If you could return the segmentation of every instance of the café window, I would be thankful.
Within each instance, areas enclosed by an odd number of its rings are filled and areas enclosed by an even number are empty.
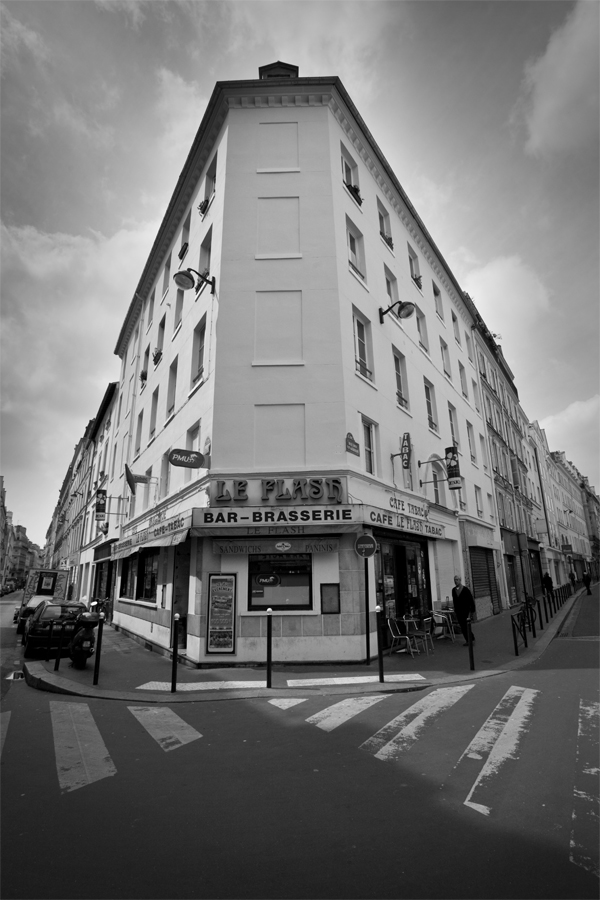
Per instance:
[[[270,607],[273,611],[290,610],[312,610],[311,554],[258,554],[249,556],[249,610],[265,610]]]
[[[158,548],[149,548],[141,551],[139,555],[136,599],[152,602],[156,602],[158,571],[160,551]]]
[[[122,562],[120,588],[119,597],[134,598],[135,582],[135,576],[138,559],[137,553],[124,558]]]

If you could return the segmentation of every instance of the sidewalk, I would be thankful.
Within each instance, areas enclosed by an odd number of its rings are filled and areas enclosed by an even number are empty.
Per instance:
[[[335,694],[412,691],[435,685],[454,683],[488,677],[525,666],[539,657],[562,626],[577,619],[585,592],[583,588],[576,591],[541,630],[536,624],[537,638],[528,633],[528,650],[520,643],[518,658],[514,653],[510,609],[473,625],[475,671],[470,670],[468,648],[464,647],[461,634],[453,643],[450,639],[434,640],[434,654],[421,653],[412,658],[405,653],[384,654],[384,684],[380,683],[377,656],[369,664],[344,664],[278,665],[276,659],[277,641],[273,646],[272,688],[266,689],[266,666],[193,669],[180,664],[177,670],[177,693],[171,693],[172,659],[146,649],[136,641],[111,626],[104,626],[98,685],[93,687],[94,657],[83,671],[72,668],[68,657],[61,657],[59,672],[54,671],[54,661],[26,661],[23,666],[26,681],[32,687],[50,692],[145,703],[191,702],[260,697],[289,697],[299,693]],[[598,584],[592,589],[598,597]]]

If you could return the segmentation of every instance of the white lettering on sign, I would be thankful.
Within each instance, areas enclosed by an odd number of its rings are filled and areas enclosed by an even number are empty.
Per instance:
[[[204,509],[200,511],[202,525],[238,526],[247,523],[268,525],[281,523],[314,522],[333,525],[337,523],[353,521],[353,511],[351,507],[307,507],[286,509],[263,507],[264,508],[228,509]]]
[[[426,503],[418,503],[411,499],[403,498],[393,495],[389,500],[389,504],[391,508],[398,512],[405,513],[418,518],[427,519],[429,512],[429,505]]]
[[[444,530],[443,526],[438,526],[423,520],[413,518],[412,516],[394,513],[389,513],[382,510],[375,509],[371,509],[368,515],[368,519],[371,524],[386,528],[392,528],[414,533],[423,534],[432,537],[444,538]],[[421,510],[422,507],[415,507]]]

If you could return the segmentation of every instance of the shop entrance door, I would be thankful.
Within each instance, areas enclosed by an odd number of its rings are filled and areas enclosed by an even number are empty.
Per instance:
[[[400,618],[404,616],[425,614],[429,610],[427,583],[427,574],[424,549],[418,543],[404,542],[380,541],[376,562],[377,602],[383,606],[386,618]]]
[[[185,542],[175,545],[174,554],[173,595],[172,616],[178,613],[180,617],[178,625],[178,649],[187,649],[187,620],[189,589],[190,561],[191,542],[189,537]],[[172,629],[171,640],[171,647],[173,642]]]

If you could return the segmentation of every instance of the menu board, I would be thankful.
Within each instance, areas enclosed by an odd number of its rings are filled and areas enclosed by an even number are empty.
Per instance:
[[[209,596],[207,634],[207,653],[235,653],[235,614],[236,592],[236,574],[219,575],[209,574]]]

